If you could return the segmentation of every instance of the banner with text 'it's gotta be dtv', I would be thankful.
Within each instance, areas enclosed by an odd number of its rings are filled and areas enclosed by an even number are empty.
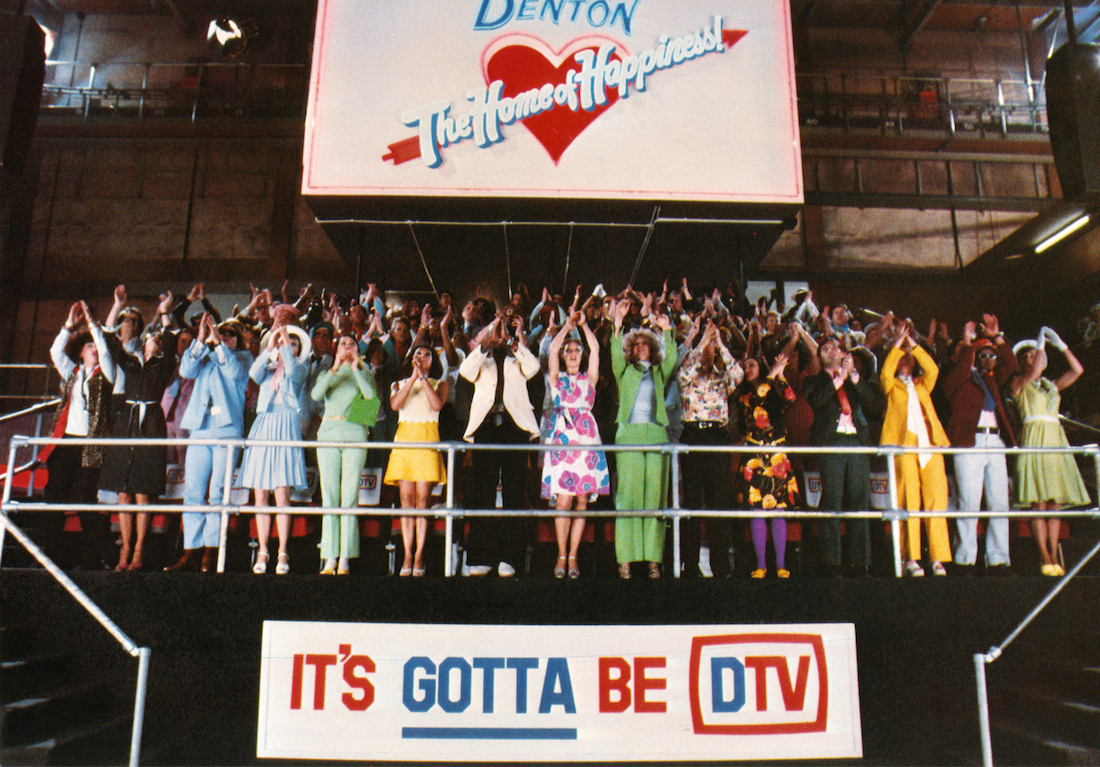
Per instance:
[[[257,756],[271,758],[406,761],[699,761],[862,757],[854,627],[850,624],[750,626],[545,626],[375,624],[268,621],[264,623]]]
[[[319,0],[304,151],[303,195],[581,198],[802,204],[803,191],[788,0],[448,0]]]

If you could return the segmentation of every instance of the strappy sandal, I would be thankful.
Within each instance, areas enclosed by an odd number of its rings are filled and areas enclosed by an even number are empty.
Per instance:
[[[266,573],[269,559],[269,554],[266,552],[259,552],[256,556],[256,561],[252,568],[252,572],[258,575],[262,575]]]
[[[558,556],[556,564],[553,572],[555,579],[564,579],[566,575],[566,565],[567,557],[563,556]]]
[[[141,546],[134,548],[131,561],[127,568],[128,571],[139,571],[143,570],[143,554]]]
[[[576,557],[571,556],[567,558],[569,562],[568,573],[569,579],[578,579],[580,575],[580,570]]]
[[[629,580],[631,577],[631,570],[630,563],[620,563],[619,568],[619,577],[624,580]]]
[[[649,578],[652,579],[661,579],[661,572],[659,563],[655,562],[650,562],[648,570]]]
[[[276,575],[284,575],[290,573],[289,558],[288,554],[278,554],[277,558]]]

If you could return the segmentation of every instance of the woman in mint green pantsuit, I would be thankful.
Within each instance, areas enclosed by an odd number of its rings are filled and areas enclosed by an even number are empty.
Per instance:
[[[312,399],[325,402],[323,419],[317,435],[318,441],[366,442],[368,437],[366,425],[347,420],[347,413],[357,393],[369,400],[377,397],[373,375],[359,357],[357,340],[347,333],[338,339],[332,368],[321,373],[311,393]],[[323,447],[317,449],[318,467],[323,506],[330,507],[357,508],[360,480],[367,453],[363,447],[334,448]],[[324,514],[322,521],[321,554],[325,561],[322,574],[348,574],[348,560],[359,556],[359,536],[358,517],[353,514]]]
[[[662,330],[663,346],[654,333],[641,329],[635,330],[622,337],[622,323],[629,308],[629,301],[620,301],[614,309],[615,331],[610,343],[612,367],[619,391],[616,444],[657,444],[667,442],[668,415],[665,406],[665,386],[675,367],[676,357],[670,321],[666,315],[655,315],[656,324]],[[618,452],[616,456],[617,474],[616,508],[620,510],[657,509],[665,506],[669,479],[669,458],[666,454],[641,452]],[[615,544],[620,577],[629,579],[631,562],[647,561],[651,578],[659,578],[665,538],[665,519],[656,517],[618,517],[615,526]]]

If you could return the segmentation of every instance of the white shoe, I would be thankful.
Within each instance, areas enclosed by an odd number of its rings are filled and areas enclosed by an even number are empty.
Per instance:
[[[500,562],[498,568],[498,575],[501,577],[511,577],[515,575],[516,571],[508,562]]]
[[[938,561],[932,563],[932,571],[934,576],[946,576],[947,572],[946,569],[942,563]]]
[[[479,565],[477,566],[467,566],[467,575],[474,576],[486,576],[491,570],[491,566]]]
[[[913,560],[909,560],[905,566],[905,573],[911,577],[922,577],[926,574],[923,569],[917,561]]]

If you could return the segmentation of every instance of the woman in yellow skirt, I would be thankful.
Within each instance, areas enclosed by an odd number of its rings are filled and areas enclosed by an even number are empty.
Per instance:
[[[427,343],[413,347],[403,372],[407,376],[391,384],[390,405],[399,415],[398,427],[394,438],[394,442],[439,442],[438,413],[447,401],[449,385],[442,377],[442,369],[434,350]],[[383,483],[398,486],[401,508],[427,509],[432,486],[446,481],[446,469],[440,452],[429,448],[400,448],[392,450]],[[404,556],[400,575],[424,576],[425,570],[422,559],[428,524],[427,516],[401,516]]]

